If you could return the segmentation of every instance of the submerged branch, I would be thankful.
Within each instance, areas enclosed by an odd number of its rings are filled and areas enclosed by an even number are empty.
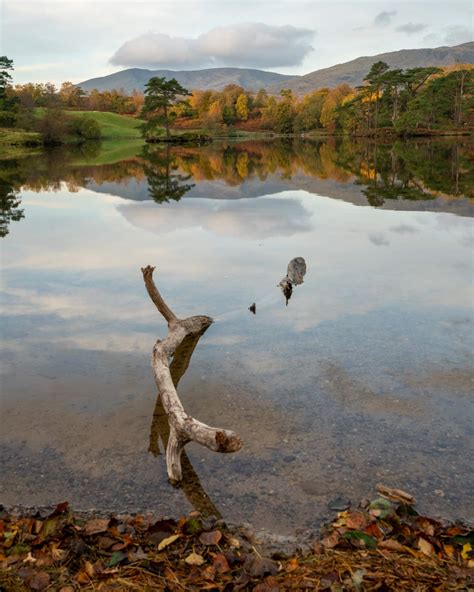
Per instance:
[[[152,301],[168,323],[169,333],[162,341],[158,340],[153,348],[152,361],[152,366],[160,397],[169,422],[170,429],[166,454],[167,469],[169,478],[172,483],[180,482],[182,478],[181,455],[185,446],[188,442],[193,441],[203,445],[214,451],[227,453],[239,450],[242,446],[242,442],[239,436],[232,431],[209,426],[197,420],[186,413],[177,393],[175,385],[186,369],[197,341],[183,360],[183,368],[176,367],[174,381],[171,373],[170,364],[178,349],[189,335],[200,336],[213,322],[210,317],[202,316],[195,316],[182,320],[178,319],[164,301],[159,292],[153,280],[154,267],[148,266],[142,269],[145,285]]]

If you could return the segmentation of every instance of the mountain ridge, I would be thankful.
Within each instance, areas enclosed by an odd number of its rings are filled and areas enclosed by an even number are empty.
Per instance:
[[[434,66],[440,67],[460,63],[474,64],[474,42],[469,42],[454,46],[442,46],[435,48],[406,49],[369,56],[361,56],[350,61],[314,71],[304,75],[287,75],[250,68],[212,68],[197,70],[151,70],[140,68],[129,68],[106,76],[89,79],[76,85],[87,92],[95,88],[101,91],[117,89],[123,89],[127,94],[135,90],[143,90],[146,83],[152,76],[174,77],[184,86],[192,90],[222,90],[227,84],[237,84],[250,91],[256,91],[260,88],[265,88],[271,93],[277,94],[282,88],[289,88],[297,94],[303,94],[320,87],[333,87],[343,83],[353,86],[360,85],[373,63],[380,60],[384,61],[392,68],[408,68]]]

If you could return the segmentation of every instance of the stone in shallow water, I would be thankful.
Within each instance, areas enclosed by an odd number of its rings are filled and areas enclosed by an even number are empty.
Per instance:
[[[341,496],[337,496],[328,502],[328,505],[329,509],[336,511],[343,511],[349,508],[351,504],[351,501],[347,498],[345,498]]]

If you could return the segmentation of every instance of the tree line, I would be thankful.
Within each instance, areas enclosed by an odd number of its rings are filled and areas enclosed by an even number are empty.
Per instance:
[[[252,93],[235,84],[228,85],[222,91],[210,90],[188,91],[174,79],[151,78],[143,93],[138,90],[129,95],[120,90],[104,91],[93,90],[87,93],[69,82],[64,82],[58,90],[53,84],[28,84],[11,86],[7,70],[12,68],[11,60],[2,57],[3,76],[0,80],[0,125],[14,125],[27,130],[33,127],[38,108],[53,111],[63,110],[106,111],[140,117],[146,120],[145,135],[151,135],[161,128],[169,135],[171,126],[183,129],[201,129],[226,133],[236,129],[251,131],[269,131],[278,134],[303,134],[315,131],[356,135],[375,135],[383,133],[412,134],[432,133],[445,130],[468,130],[474,127],[474,86],[473,65],[458,65],[444,68],[424,67],[406,69],[392,69],[382,61],[374,63],[361,86],[354,88],[346,84],[315,90],[302,97],[297,96],[289,89],[282,89],[279,95],[271,95],[264,89]]]

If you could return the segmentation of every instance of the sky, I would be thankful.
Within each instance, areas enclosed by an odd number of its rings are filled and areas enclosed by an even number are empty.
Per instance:
[[[471,1],[418,1],[340,0],[303,2],[288,0],[267,2],[263,0],[185,0],[137,2],[132,0],[114,1],[88,1],[62,0],[42,1],[0,0],[0,54],[15,60],[14,83],[37,82],[77,82],[132,67],[155,69],[194,70],[202,68],[226,66],[257,68],[285,74],[303,74],[365,55],[370,55],[402,49],[455,45],[473,40],[473,5]]]

